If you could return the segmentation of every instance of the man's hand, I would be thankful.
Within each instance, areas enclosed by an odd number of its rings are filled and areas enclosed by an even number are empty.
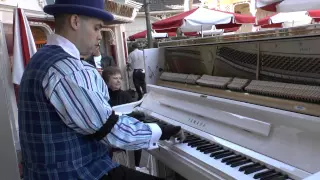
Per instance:
[[[173,137],[177,136],[180,132],[181,131],[181,127],[179,126],[168,125],[164,125],[158,124],[162,131],[162,136],[161,134],[160,140],[168,140],[172,137]]]
[[[145,119],[145,116],[143,112],[135,111],[134,111],[129,114],[126,115],[129,116],[141,121]]]

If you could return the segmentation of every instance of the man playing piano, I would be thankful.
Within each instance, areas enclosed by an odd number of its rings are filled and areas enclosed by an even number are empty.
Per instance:
[[[100,75],[94,67],[80,59],[80,55],[89,55],[94,47],[98,45],[102,37],[100,31],[104,22],[113,20],[113,16],[104,10],[104,0],[56,0],[55,4],[46,6],[43,11],[55,16],[55,34],[49,36],[47,45],[42,48],[33,56],[25,70],[20,86],[18,99],[20,139],[23,163],[24,180],[34,179],[69,180],[83,179],[88,180],[97,180],[101,179],[110,180],[150,180],[161,179],[132,170],[114,163],[109,156],[108,150],[110,146],[123,149],[134,150],[145,148],[150,149],[157,147],[157,141],[167,139],[177,134],[181,128],[172,126],[163,127],[156,124],[145,124],[131,117],[124,115],[116,115],[108,103],[109,97],[108,89]]]

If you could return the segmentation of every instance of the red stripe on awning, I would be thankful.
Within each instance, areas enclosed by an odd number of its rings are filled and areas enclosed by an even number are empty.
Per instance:
[[[19,23],[20,27],[20,33],[21,39],[22,51],[23,51],[22,53],[24,61],[24,64],[25,68],[30,59],[29,44],[28,42],[26,30],[21,9],[19,7],[18,9],[18,16],[20,24]]]

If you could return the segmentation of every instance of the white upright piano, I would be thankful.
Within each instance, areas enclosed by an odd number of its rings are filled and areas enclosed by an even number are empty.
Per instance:
[[[155,174],[168,179],[207,180],[292,180],[309,179],[320,180],[320,103],[320,31],[317,25],[244,34],[165,42],[161,43],[159,48],[144,50],[147,88],[148,92],[139,104],[137,108],[145,113],[146,117],[145,122],[156,122],[181,126],[185,130],[186,139],[182,142],[179,138],[174,141],[161,141],[158,149],[149,151],[153,158]],[[177,176],[169,176],[169,172],[174,172]]]

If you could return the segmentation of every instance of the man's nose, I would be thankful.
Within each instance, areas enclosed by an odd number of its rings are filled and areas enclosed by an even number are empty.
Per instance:
[[[101,31],[99,31],[98,36],[98,41],[102,40],[102,35]]]

